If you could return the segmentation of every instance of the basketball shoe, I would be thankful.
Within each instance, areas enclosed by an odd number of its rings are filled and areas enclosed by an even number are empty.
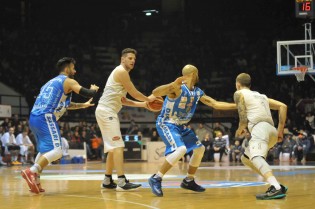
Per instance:
[[[162,178],[160,177],[154,177],[155,175],[154,173],[154,175],[150,177],[148,181],[152,191],[152,193],[156,195],[157,196],[161,197],[163,196],[162,185],[161,186]]]
[[[285,194],[287,193],[288,189],[289,188],[285,186],[281,184],[280,184],[282,192]]]
[[[283,193],[283,189],[281,186],[281,189],[277,190],[272,184],[265,193],[256,195],[256,199],[261,200],[279,199],[286,197],[286,195],[287,194]]]
[[[119,186],[119,184],[117,185],[116,190],[117,191],[129,191],[134,190],[143,185],[139,184],[130,183],[125,177],[124,179],[124,184],[123,186]]]
[[[104,184],[104,181],[102,182],[101,187],[103,189],[116,189],[117,188],[117,184],[114,182],[112,178],[110,178],[110,183],[108,184]]]
[[[181,188],[191,190],[197,192],[204,192],[205,190],[206,189],[196,183],[194,179],[190,180],[192,181],[187,181],[186,178],[184,179],[183,180],[180,186]]]
[[[40,179],[40,175],[35,173],[35,177],[36,183],[38,187],[40,192],[45,192],[45,188],[44,190],[41,186]]]
[[[36,180],[35,174],[31,172],[29,168],[26,169],[21,171],[21,175],[26,181],[29,187],[31,192],[38,194],[40,191],[37,185]]]

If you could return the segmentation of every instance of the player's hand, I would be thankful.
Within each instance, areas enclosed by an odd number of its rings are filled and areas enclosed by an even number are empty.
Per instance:
[[[126,97],[122,97],[121,100],[122,104],[125,104],[127,102],[127,98]]]
[[[187,76],[180,76],[182,77],[178,77],[174,82],[175,85],[180,85],[187,82]]]
[[[93,83],[90,87],[90,90],[93,90],[98,91],[99,87],[94,84]]]
[[[85,108],[90,107],[96,105],[91,103],[93,99],[92,97],[91,99],[90,99],[86,102],[82,104],[82,108]]]
[[[235,134],[235,138],[236,136],[237,138],[241,136],[244,131],[243,129],[237,129]]]
[[[284,132],[280,131],[278,133],[278,142],[282,142],[283,140],[283,133]]]
[[[157,99],[156,98],[153,94],[152,94],[149,96],[148,97],[149,101],[147,102],[151,102]]]

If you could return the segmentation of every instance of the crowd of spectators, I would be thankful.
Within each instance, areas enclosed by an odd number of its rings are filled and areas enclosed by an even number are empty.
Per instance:
[[[205,3],[195,4],[191,1],[187,1],[186,11],[173,14],[161,14],[156,16],[148,17],[129,11],[123,13],[112,11],[104,12],[103,16],[96,16],[102,13],[85,10],[83,4],[76,5],[77,9],[81,14],[68,17],[66,13],[61,11],[57,15],[50,11],[48,6],[35,11],[22,19],[18,14],[4,10],[2,15],[7,17],[1,26],[0,35],[0,81],[8,85],[25,96],[30,107],[33,103],[40,87],[52,77],[58,73],[54,71],[54,66],[57,60],[64,56],[74,57],[77,61],[76,67],[77,71],[76,79],[84,86],[94,83],[102,88],[107,77],[113,66],[104,66],[96,60],[95,47],[103,46],[115,48],[116,58],[123,48],[130,47],[138,50],[137,63],[131,77],[139,90],[148,94],[157,86],[172,81],[179,75],[183,66],[188,63],[194,64],[198,67],[200,75],[200,86],[208,95],[218,100],[231,101],[235,90],[234,81],[236,75],[241,72],[246,72],[252,75],[253,83],[252,88],[288,105],[288,115],[287,128],[293,134],[297,130],[303,130],[309,138],[314,132],[314,104],[310,109],[296,107],[297,102],[301,99],[315,99],[315,87],[313,81],[308,78],[303,82],[297,83],[294,77],[277,77],[275,73],[276,57],[276,50],[275,43],[279,40],[295,40],[304,38],[304,21],[295,19],[293,7],[283,8],[283,0],[276,0],[271,4],[266,4],[262,1],[252,5],[250,11],[237,2],[230,2],[230,7],[225,7],[223,2],[216,2],[221,9],[223,5],[225,10],[218,10],[215,6],[208,8]],[[79,126],[69,128],[69,122],[83,118],[88,114],[94,115],[94,107],[70,114],[62,124],[63,135],[69,143],[70,147],[82,146],[82,142],[88,142],[89,158],[100,158],[101,143],[98,139],[100,134],[94,120],[81,122]],[[231,141],[233,134],[229,133],[234,128],[214,127],[214,131],[207,133],[198,129],[201,140],[210,141],[215,139],[218,132],[229,135]],[[154,131],[140,133],[142,128],[135,124],[125,133],[132,134],[143,134],[160,140]],[[27,120],[16,124],[14,117],[10,126],[3,125],[6,132],[11,125],[15,127],[15,136],[26,128]],[[230,141],[228,152],[236,153],[242,142]],[[304,150],[313,145],[303,145],[302,139],[300,145],[296,145],[297,151]],[[74,95],[73,101],[79,101],[83,98]],[[113,60],[117,66],[120,60]],[[277,116],[274,112],[275,120],[277,125]],[[65,8],[74,6],[65,4]],[[96,96],[95,103],[99,100]],[[31,141],[34,142],[30,134]]]

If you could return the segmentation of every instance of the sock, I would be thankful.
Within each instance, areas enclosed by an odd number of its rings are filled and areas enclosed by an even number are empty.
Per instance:
[[[281,189],[281,186],[280,185],[274,176],[270,176],[267,180],[267,181],[269,184],[274,186],[277,190]]]
[[[36,163],[30,168],[31,172],[35,173],[39,173],[41,170],[41,166],[38,164]]]
[[[123,187],[126,183],[126,179],[125,175],[120,175],[122,176],[118,176],[118,184],[116,184],[120,187]]]
[[[109,185],[112,178],[112,175],[108,175],[106,173],[103,181],[103,184],[108,185]]]
[[[188,183],[189,182],[193,180],[194,180],[194,175],[192,174],[187,173],[187,177],[186,175],[185,179]]]
[[[154,176],[153,178],[159,178],[157,177],[163,178],[164,174],[162,174],[159,170]]]

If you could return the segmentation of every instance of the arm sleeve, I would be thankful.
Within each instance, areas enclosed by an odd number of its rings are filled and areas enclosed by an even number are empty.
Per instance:
[[[91,98],[95,96],[96,92],[95,90],[91,90],[83,87],[82,86],[79,92],[80,95],[84,97]]]

